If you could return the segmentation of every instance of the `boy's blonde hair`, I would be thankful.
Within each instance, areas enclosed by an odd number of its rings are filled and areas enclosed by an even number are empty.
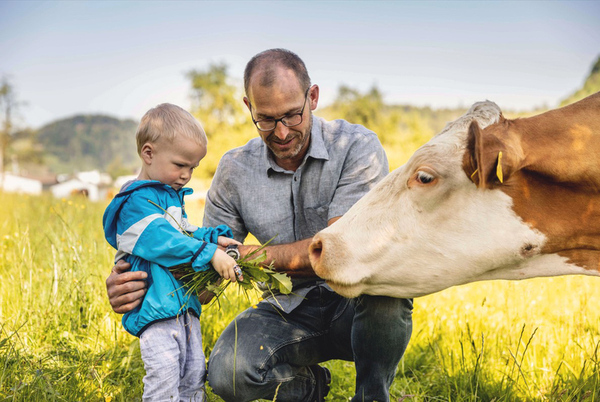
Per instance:
[[[172,142],[178,135],[183,135],[195,141],[203,147],[207,147],[207,137],[199,121],[193,117],[190,113],[178,106],[167,103],[163,103],[151,109],[142,117],[136,133],[137,150],[139,155],[144,144],[149,143],[155,143],[162,138]]]

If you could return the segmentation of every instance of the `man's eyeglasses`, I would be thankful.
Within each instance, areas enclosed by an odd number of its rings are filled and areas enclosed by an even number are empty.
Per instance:
[[[256,126],[258,130],[263,131],[271,131],[275,129],[278,122],[281,122],[284,126],[289,127],[293,127],[301,124],[303,120],[303,114],[306,104],[307,97],[310,87],[306,91],[305,96],[304,103],[300,112],[296,114],[286,115],[279,119],[275,119],[271,118],[259,120],[255,120],[251,113],[252,121]]]

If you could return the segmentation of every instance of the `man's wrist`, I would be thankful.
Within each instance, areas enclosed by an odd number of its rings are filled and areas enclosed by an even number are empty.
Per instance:
[[[241,255],[238,246],[239,245],[233,244],[226,247],[225,251],[228,255],[236,260],[236,261],[240,259]]]

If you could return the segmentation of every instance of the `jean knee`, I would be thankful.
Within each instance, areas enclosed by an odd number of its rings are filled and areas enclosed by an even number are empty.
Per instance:
[[[227,387],[231,387],[232,383],[228,379],[232,378],[233,374],[233,365],[231,360],[218,351],[216,347],[214,348],[210,356],[207,367],[207,380],[210,386],[216,394],[220,395],[220,390]]]
[[[215,394],[227,401],[236,401],[234,402],[254,400],[262,397],[262,393],[265,392],[264,385],[264,374],[258,366],[259,362],[255,355],[247,355],[238,349],[236,357],[233,353],[221,353],[213,351],[209,360],[208,367],[208,383]]]
[[[208,374],[207,376],[208,382],[214,393],[222,398],[226,401],[235,400],[234,390],[238,389],[243,385],[240,380],[246,377],[239,366],[236,357],[230,353],[224,353],[215,348],[210,357],[208,364]]]

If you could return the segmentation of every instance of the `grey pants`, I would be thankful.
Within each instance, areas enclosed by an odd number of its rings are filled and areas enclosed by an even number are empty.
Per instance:
[[[140,337],[140,349],[146,372],[144,379],[144,386],[143,401],[164,401],[173,402],[186,401],[201,402],[205,400],[204,386],[206,378],[206,365],[202,345],[202,337],[199,319],[192,315],[187,313],[178,317],[154,323],[143,332]]]

